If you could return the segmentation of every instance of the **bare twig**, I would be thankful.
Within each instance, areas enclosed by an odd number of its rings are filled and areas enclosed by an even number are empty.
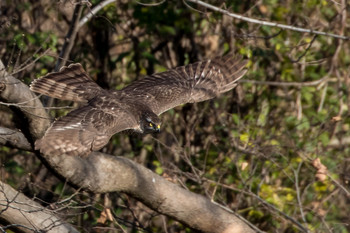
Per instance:
[[[257,232],[259,233],[263,233],[265,232],[261,230],[245,219],[241,216],[236,213],[229,208],[214,201],[211,201],[216,205],[217,205],[231,213],[236,215],[236,216],[247,224],[253,229]]]
[[[300,121],[302,119],[303,115],[303,110],[302,103],[301,99],[302,99],[301,89],[298,89],[296,99],[297,116],[297,120]]]
[[[333,37],[339,39],[345,40],[349,40],[350,38],[350,37],[320,31],[316,31],[316,30],[297,27],[276,23],[254,19],[240,15],[236,14],[212,5],[199,0],[188,0],[186,1],[192,2],[205,7],[212,10],[216,11],[234,18],[245,21],[251,23],[267,26],[276,27],[289,30],[307,33],[325,36]]]
[[[220,186],[228,189],[231,190],[248,195],[253,197],[260,201],[263,204],[267,206],[278,213],[285,217],[285,218],[289,220],[297,226],[300,230],[304,232],[308,232],[308,230],[299,222],[295,219],[283,212],[273,205],[264,200],[254,193],[246,191],[232,187],[228,185],[217,182],[209,179],[203,178],[205,181],[216,184]]]
[[[328,84],[326,83],[323,88],[321,96],[321,98],[317,111],[318,113],[322,111],[326,97],[327,94]]]
[[[27,106],[27,103],[29,103],[35,99],[38,99],[38,97],[36,97],[34,98],[29,100],[22,103],[8,103],[0,101],[0,105],[2,105],[10,107],[10,106],[17,107],[22,108],[20,107],[27,108],[31,108],[36,109],[40,107],[34,106]],[[47,110],[62,109],[71,109],[75,108],[71,106],[66,105],[68,106],[54,107],[43,107],[41,108]]]
[[[105,0],[97,5],[82,18],[79,22],[77,28],[78,30],[94,16],[95,16],[96,13],[104,7],[111,3],[115,2],[117,0]]]
[[[329,174],[327,174],[327,175],[331,181],[345,193],[348,199],[350,199],[350,191],[345,188],[347,187],[345,187],[341,184]]]
[[[327,75],[321,79],[313,81],[303,82],[284,82],[266,81],[260,81],[254,80],[242,79],[237,82],[242,83],[248,83],[273,86],[277,86],[292,87],[290,86],[297,87],[303,87],[312,86],[316,86],[324,82],[327,82],[327,80],[329,76]]]
[[[305,220],[305,215],[303,209],[302,203],[300,195],[299,182],[299,174],[301,167],[303,163],[304,162],[300,162],[296,171],[294,169],[295,182],[295,186],[296,190],[297,198],[298,203],[301,216],[302,219],[307,226],[306,218]]]
[[[162,4],[167,0],[163,0],[159,2],[155,3],[143,3],[139,1],[137,1],[135,0],[136,3],[144,6],[157,6]]]
[[[75,7],[72,19],[69,30],[65,38],[65,41],[62,49],[60,53],[59,58],[56,63],[55,70],[56,71],[57,71],[63,66],[64,66],[68,58],[75,41],[76,35],[80,28],[78,25],[79,25],[79,19],[81,15],[83,9],[83,5],[78,3]]]
[[[306,49],[304,50],[303,54],[302,54],[296,59],[292,59],[290,56],[290,58],[293,64],[294,63],[298,63],[301,59],[302,58],[304,57],[309,50],[316,39],[317,37],[317,35],[315,35],[311,41]]]
[[[15,68],[13,72],[11,72],[11,75],[14,75],[20,72],[25,70],[30,66],[34,64],[40,59],[44,56],[46,56],[50,50],[51,49],[46,49],[45,51],[38,56],[33,60],[32,61],[32,57],[28,58],[27,60],[18,66],[15,66]],[[35,51],[33,55],[33,56],[39,53],[42,48],[41,46],[40,48]]]

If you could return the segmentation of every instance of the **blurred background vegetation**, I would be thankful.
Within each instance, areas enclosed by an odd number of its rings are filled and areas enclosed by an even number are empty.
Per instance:
[[[350,160],[349,75],[350,53],[349,42],[325,36],[317,36],[244,22],[184,1],[167,1],[149,6],[136,1],[119,0],[105,7],[80,29],[67,63],[80,62],[96,82],[104,88],[119,89],[142,76],[230,52],[239,53],[250,59],[248,74],[236,89],[211,101],[178,107],[162,115],[162,132],[157,136],[143,136],[124,134],[115,135],[103,152],[127,157],[142,164],[168,179],[192,191],[203,195],[241,215],[258,228],[268,232],[299,232],[306,228],[312,232],[350,232],[350,190]],[[31,152],[0,146],[1,179],[46,206],[50,207],[83,232],[118,232],[123,228],[129,232],[193,232],[179,223],[155,212],[126,195],[118,193],[99,195],[78,191],[56,178]],[[1,0],[0,5],[0,58],[14,76],[28,84],[36,78],[53,71],[71,22],[76,1],[28,0]],[[207,1],[207,2],[232,12],[254,18],[343,35],[349,28],[350,19],[346,14],[350,7],[346,1],[333,0],[285,1],[265,0],[257,1]],[[0,126],[15,128],[24,120],[18,118],[11,108],[0,104]],[[51,110],[53,118],[67,113],[70,109]],[[83,15],[101,1],[92,0],[90,9],[86,3]],[[55,101],[53,106],[66,106],[72,103]]]

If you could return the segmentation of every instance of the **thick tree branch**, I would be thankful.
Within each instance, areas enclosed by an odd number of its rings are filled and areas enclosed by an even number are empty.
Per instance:
[[[148,169],[126,158],[111,156],[97,152],[93,152],[88,158],[84,159],[76,157],[62,155],[53,157],[49,156],[45,156],[46,159],[57,171],[71,182],[78,186],[96,193],[105,192],[124,192],[137,199],[158,212],[170,216],[191,227],[206,232],[254,232],[248,225],[234,215],[230,213],[203,196],[193,193],[174,184],[157,175]]]
[[[49,233],[70,232],[72,233],[79,232],[70,225],[63,222],[57,217],[49,210],[43,207],[36,202],[28,198],[24,195],[15,190],[8,185],[0,181],[0,218],[4,219],[8,222],[16,224],[12,225],[8,225],[7,227],[12,227],[13,226],[18,229],[22,232],[51,232]],[[5,227],[1,227],[1,229],[6,231]]]
[[[12,147],[29,151],[33,149],[32,148],[26,137],[24,136],[22,132],[15,130],[9,129],[4,127],[0,127],[0,145],[8,145]]]
[[[47,113],[43,107],[41,102],[34,93],[28,91],[28,86],[23,83],[11,75],[7,73],[3,64],[0,59],[0,98],[6,101],[6,102],[15,104],[23,113],[26,117],[28,121],[29,125],[29,130],[34,138],[40,138],[44,133],[50,124],[49,118]]]

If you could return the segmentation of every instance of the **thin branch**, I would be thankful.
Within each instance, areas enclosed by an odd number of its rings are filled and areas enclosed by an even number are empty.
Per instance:
[[[11,72],[11,75],[14,75],[20,72],[25,70],[30,66],[34,65],[37,61],[48,54],[48,52],[52,49],[48,48],[50,49],[46,49],[43,53],[38,56],[33,60],[32,61],[32,57],[29,58],[24,62],[18,66],[15,66],[15,68],[13,72]],[[35,51],[33,55],[33,56],[39,53],[42,48],[41,46],[40,48]],[[46,42],[45,40],[44,44]]]
[[[321,98],[317,111],[319,113],[322,111],[326,97],[328,88],[328,84],[326,84],[323,88],[321,96]]]
[[[220,186],[225,188],[231,190],[245,194],[253,197],[260,201],[263,205],[265,205],[270,208],[274,211],[280,214],[293,223],[302,231],[304,232],[308,232],[308,231],[302,224],[292,217],[280,210],[275,206],[269,203],[263,199],[258,196],[257,194],[239,189],[237,189],[228,185],[224,184],[208,179],[204,178],[204,180],[210,183],[213,183]]]
[[[164,3],[166,0],[163,0],[159,2],[155,3],[143,3],[135,0],[136,3],[144,6],[158,6]]]
[[[229,208],[214,201],[211,202],[214,203],[214,204],[219,206],[229,212],[233,214],[237,217],[243,221],[247,224],[253,229],[257,232],[259,233],[263,233],[265,232],[261,230],[251,223],[245,219],[241,216],[236,213]]]
[[[34,106],[28,106],[25,104],[29,103],[34,99],[38,99],[38,97],[42,95],[39,95],[39,96],[27,101],[22,103],[8,103],[0,101],[0,105],[2,105],[10,107],[10,106],[22,108],[23,107],[27,108],[31,108],[35,109],[40,108],[40,107]],[[68,106],[54,107],[41,107],[43,109],[48,110],[66,109],[74,109],[74,107],[70,106],[66,105]],[[50,117],[49,119],[51,119]]]
[[[339,39],[345,40],[349,40],[350,38],[350,37],[320,31],[316,31],[316,30],[297,27],[292,26],[283,24],[260,20],[254,19],[240,15],[233,13],[212,5],[199,0],[186,0],[188,1],[205,7],[237,19],[251,23],[267,26],[276,27],[289,30],[307,33],[325,36],[333,37]]]
[[[303,163],[304,162],[300,162],[296,171],[294,170],[295,181],[295,185],[297,197],[298,204],[302,220],[304,221],[305,225],[307,225],[307,220],[306,222],[305,215],[303,209],[302,203],[300,195],[299,182],[299,175],[301,167]],[[306,227],[307,229],[307,226]]]
[[[83,8],[83,4],[77,4],[75,7],[74,11],[69,30],[65,38],[65,41],[58,60],[57,60],[55,68],[55,71],[57,71],[63,66],[64,66],[68,58],[75,41],[76,36],[80,28],[79,26],[78,28],[79,23],[79,19],[81,15]]]
[[[237,82],[241,83],[248,83],[264,85],[277,86],[282,86],[286,87],[290,86],[297,87],[316,86],[324,82],[326,82],[329,77],[327,75],[321,79],[313,81],[303,82],[284,82],[266,81],[260,81],[254,80],[242,79]]]
[[[304,51],[303,54],[300,55],[297,59],[293,59],[290,57],[291,62],[294,63],[298,63],[301,59],[302,58],[303,58],[310,49],[315,40],[316,40],[317,36],[318,35],[314,35],[313,39],[311,41],[308,46]]]
[[[350,198],[350,191],[345,188],[347,187],[345,187],[341,184],[329,174],[327,174],[327,175],[331,181],[343,191],[346,195],[349,200]]]
[[[104,7],[116,1],[117,0],[105,0],[97,5],[90,11],[80,20],[78,24],[77,29],[78,30],[94,16],[95,16],[96,13]]]

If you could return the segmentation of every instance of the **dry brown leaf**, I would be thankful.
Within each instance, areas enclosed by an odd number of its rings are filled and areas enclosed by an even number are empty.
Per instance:
[[[316,175],[315,175],[318,180],[320,181],[324,181],[327,177],[327,173],[328,171],[326,166],[324,166],[319,158],[317,158],[312,161],[312,166],[316,169],[317,169]]]
[[[241,165],[241,170],[245,170],[249,164],[248,162],[243,162]]]
[[[106,209],[104,209],[101,213],[100,217],[97,219],[97,223],[104,224],[107,220],[107,216]]]
[[[260,11],[262,14],[266,14],[268,12],[268,8],[264,5],[260,5],[258,6]]]
[[[332,121],[335,122],[341,121],[342,120],[341,116],[334,116],[333,118],[332,116]]]
[[[177,183],[177,179],[174,177],[169,176],[165,171],[162,175],[162,177],[168,181],[176,184]]]

